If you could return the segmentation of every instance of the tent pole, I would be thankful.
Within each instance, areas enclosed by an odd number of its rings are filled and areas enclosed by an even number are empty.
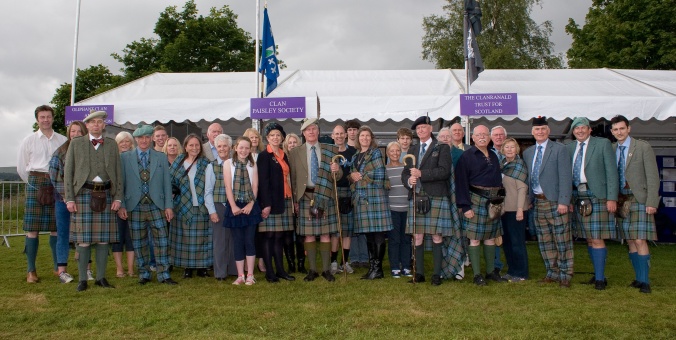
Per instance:
[[[76,82],[77,66],[78,41],[79,39],[79,26],[80,16],[81,0],[78,0],[76,7],[76,15],[74,44],[73,63],[71,89],[70,106],[74,105],[75,99]]]

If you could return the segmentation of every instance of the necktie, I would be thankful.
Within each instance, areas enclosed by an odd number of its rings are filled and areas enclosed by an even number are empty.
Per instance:
[[[93,146],[97,146],[95,145],[100,144],[102,145],[104,143],[104,139],[102,138],[98,139],[92,139],[91,141]]]
[[[143,151],[142,153],[141,151],[141,162],[143,169],[147,169],[148,165],[148,158],[147,151]]]
[[[311,180],[316,186],[316,184],[318,180],[318,175],[319,163],[318,158],[316,152],[316,147],[312,145],[311,150]]]
[[[618,170],[619,180],[620,190],[624,189],[626,185],[626,181],[625,172],[626,162],[624,154],[624,150],[626,149],[626,146],[619,146],[620,154],[618,164]]]
[[[421,146],[420,154],[418,160],[418,165],[420,165],[424,156],[426,152],[426,148],[427,144],[426,143],[422,143]]]
[[[574,161],[573,172],[573,183],[576,187],[577,186],[579,185],[581,181],[580,176],[581,178],[581,172],[583,155],[585,143],[581,142],[579,150]]]
[[[532,189],[533,189],[540,186],[539,179],[539,174],[541,166],[542,160],[542,146],[538,146],[537,148],[537,152],[535,162],[533,169],[533,174],[531,175]]]

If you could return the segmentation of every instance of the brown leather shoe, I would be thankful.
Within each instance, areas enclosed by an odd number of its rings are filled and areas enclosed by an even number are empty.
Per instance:
[[[540,284],[544,284],[555,283],[559,281],[552,279],[548,277],[545,277],[537,282]]]
[[[38,283],[39,281],[39,279],[36,272],[37,271],[27,272],[27,283]]]
[[[568,280],[562,280],[559,284],[560,287],[563,288],[570,288],[571,286],[571,282]]]

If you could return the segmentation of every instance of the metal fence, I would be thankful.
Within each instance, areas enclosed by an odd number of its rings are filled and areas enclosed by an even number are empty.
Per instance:
[[[0,191],[2,200],[0,210],[0,235],[3,239],[2,245],[10,246],[8,237],[15,236],[23,236],[23,220],[25,200],[25,194],[26,184],[21,181],[2,181],[0,184]]]

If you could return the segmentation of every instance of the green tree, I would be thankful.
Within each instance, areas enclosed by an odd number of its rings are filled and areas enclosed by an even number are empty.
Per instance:
[[[531,10],[534,5],[539,4],[542,0],[485,0],[481,2],[483,31],[477,40],[482,58],[486,68],[500,69],[519,69],[562,68],[562,55],[554,54],[553,49],[553,43],[549,40],[552,30],[551,21],[546,21],[538,26],[530,17]],[[422,42],[423,49],[422,54],[423,59],[434,62],[437,68],[464,68],[463,43],[463,28],[464,0],[447,0],[448,4],[443,6],[444,15],[432,15],[423,19],[423,27],[425,32]]]
[[[205,17],[198,14],[194,0],[190,0],[183,6],[183,11],[179,12],[176,6],[167,7],[161,14],[155,26],[154,32],[159,38],[142,38],[127,45],[121,54],[113,53],[113,57],[125,66],[121,69],[127,82],[155,72],[217,72],[250,71],[255,67],[255,47],[254,40],[249,33],[238,27],[236,21],[237,17],[227,5],[219,9],[211,7],[209,15]]]
[[[581,29],[571,17],[565,31],[572,36],[573,40],[571,47],[567,52],[568,61],[570,68],[599,68],[603,67],[631,69],[656,69],[671,70],[676,68],[676,36],[674,32],[676,25],[676,2],[669,0],[594,0],[586,17],[584,25]]]
[[[100,64],[86,69],[78,69],[76,75],[76,82],[75,101],[77,102],[111,89],[122,84],[123,80],[122,76],[112,74],[108,67]],[[55,94],[51,100],[55,113],[54,126],[55,131],[65,134],[66,130],[65,123],[65,107],[70,105],[71,87],[71,83],[63,83],[57,89]],[[34,130],[38,126],[34,124]]]

